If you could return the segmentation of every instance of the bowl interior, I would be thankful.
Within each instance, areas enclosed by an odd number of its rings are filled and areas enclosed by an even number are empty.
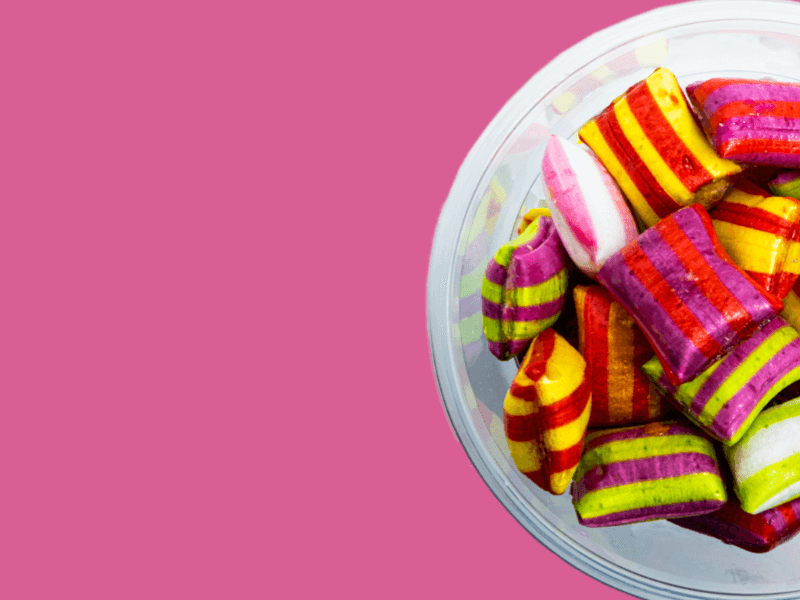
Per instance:
[[[541,161],[546,141],[551,132],[576,141],[579,128],[628,88],[662,65],[673,71],[684,89],[687,84],[717,76],[800,81],[800,6],[789,3],[699,2],[662,9],[665,18],[636,23],[636,19],[615,26],[613,34],[582,43],[596,52],[573,53],[564,59],[570,64],[523,88],[513,100],[515,115],[508,105],[486,132],[462,170],[469,167],[473,178],[468,187],[455,185],[436,234],[453,242],[448,249],[434,243],[430,282],[438,281],[439,292],[428,298],[434,360],[446,409],[456,432],[479,471],[500,500],[535,537],[577,567],[616,587],[646,597],[715,597],[719,594],[761,594],[800,598],[800,537],[764,555],[752,554],[663,521],[612,528],[589,529],[578,525],[568,492],[558,498],[541,491],[515,469],[505,441],[501,417],[503,398],[517,369],[513,361],[499,362],[489,352],[482,332],[480,287],[485,267],[498,248],[513,237],[524,212],[543,203]],[[449,272],[442,281],[433,275],[446,263]],[[440,327],[447,344],[434,343]],[[767,5],[781,9],[776,12],[762,9]]]

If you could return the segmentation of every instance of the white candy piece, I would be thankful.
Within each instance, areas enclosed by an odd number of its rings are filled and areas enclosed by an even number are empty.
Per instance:
[[[734,488],[745,512],[756,514],[780,505],[800,496],[800,397],[764,411],[755,419],[745,435],[738,443],[724,449],[734,478]]]
[[[543,170],[546,201],[560,237],[571,259],[587,275],[593,278],[606,260],[638,235],[634,219],[618,187],[606,169],[596,158],[573,143],[554,135],[548,141],[542,165]]]

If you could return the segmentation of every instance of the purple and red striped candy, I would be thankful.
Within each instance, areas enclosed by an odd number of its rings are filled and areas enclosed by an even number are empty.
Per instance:
[[[738,500],[732,496],[722,509],[704,515],[674,519],[671,522],[684,528],[713,537],[751,552],[761,553],[769,551],[794,537],[800,530],[800,498],[755,515],[744,512]]]
[[[800,84],[729,78],[715,78],[687,86],[687,94],[699,115],[706,134],[719,155],[723,158],[740,162],[787,167],[800,167]]]
[[[693,205],[667,216],[605,262],[598,274],[598,279],[633,317],[648,339],[663,367],[669,381],[676,387],[692,379],[772,320],[783,307],[782,302],[750,277],[730,259],[717,238],[707,211],[701,205]]]

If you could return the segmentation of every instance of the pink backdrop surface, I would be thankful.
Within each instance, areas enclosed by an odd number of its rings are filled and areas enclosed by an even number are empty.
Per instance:
[[[312,186],[297,212],[306,214],[307,244],[321,231],[336,239],[334,257],[327,247],[311,245],[314,282],[327,293],[307,297],[308,317],[323,305],[331,321],[318,323],[330,355],[306,374],[329,387],[330,393],[314,387],[315,404],[301,408],[323,416],[312,427],[295,412],[290,445],[297,450],[300,436],[320,446],[303,446],[296,465],[284,466],[298,475],[300,497],[283,497],[286,510],[304,518],[278,537],[278,563],[294,565],[278,571],[286,594],[310,598],[335,592],[358,598],[547,598],[617,600],[630,597],[587,577],[545,549],[512,518],[480,478],[448,426],[432,372],[426,335],[425,290],[430,247],[439,212],[459,167],[474,142],[507,100],[547,62],[594,31],[668,2],[550,3],[507,1],[479,4],[417,0],[383,7],[363,1],[306,11],[302,21],[308,45],[290,44],[302,59],[282,66],[290,83],[278,102],[299,111],[307,131],[280,148],[296,177],[283,182],[289,196]],[[294,137],[296,122],[284,123]]]
[[[0,304],[0,597],[12,599],[273,598],[545,597],[613,599],[628,597],[583,575],[539,545],[492,496],[451,432],[439,400],[428,351],[424,302],[428,260],[437,217],[461,162],[486,125],[520,86],[557,54],[597,30],[666,2],[544,3],[503,0],[482,5],[434,0],[387,3],[360,1],[283,3],[231,1],[50,2],[33,0],[0,7],[0,191]]]

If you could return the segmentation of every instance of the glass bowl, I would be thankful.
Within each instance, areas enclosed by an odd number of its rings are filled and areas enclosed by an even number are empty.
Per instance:
[[[541,164],[545,143],[551,132],[576,141],[578,129],[633,84],[647,77],[658,65],[672,69],[682,86],[716,76],[800,81],[800,4],[778,0],[703,0],[656,9],[600,31],[560,55],[531,78],[492,121],[463,162],[440,216],[432,248],[427,293],[428,328],[433,362],[444,407],[455,432],[482,478],[513,516],[542,544],[587,574],[618,589],[643,598],[726,598],[747,596],[800,599],[800,536],[761,556],[661,521],[610,528],[586,528],[578,525],[569,494],[553,496],[541,491],[515,469],[505,442],[501,417],[503,399],[516,370],[514,361],[500,362],[490,354],[482,332],[480,287],[485,266],[500,246],[512,238],[526,210],[543,204]]]

